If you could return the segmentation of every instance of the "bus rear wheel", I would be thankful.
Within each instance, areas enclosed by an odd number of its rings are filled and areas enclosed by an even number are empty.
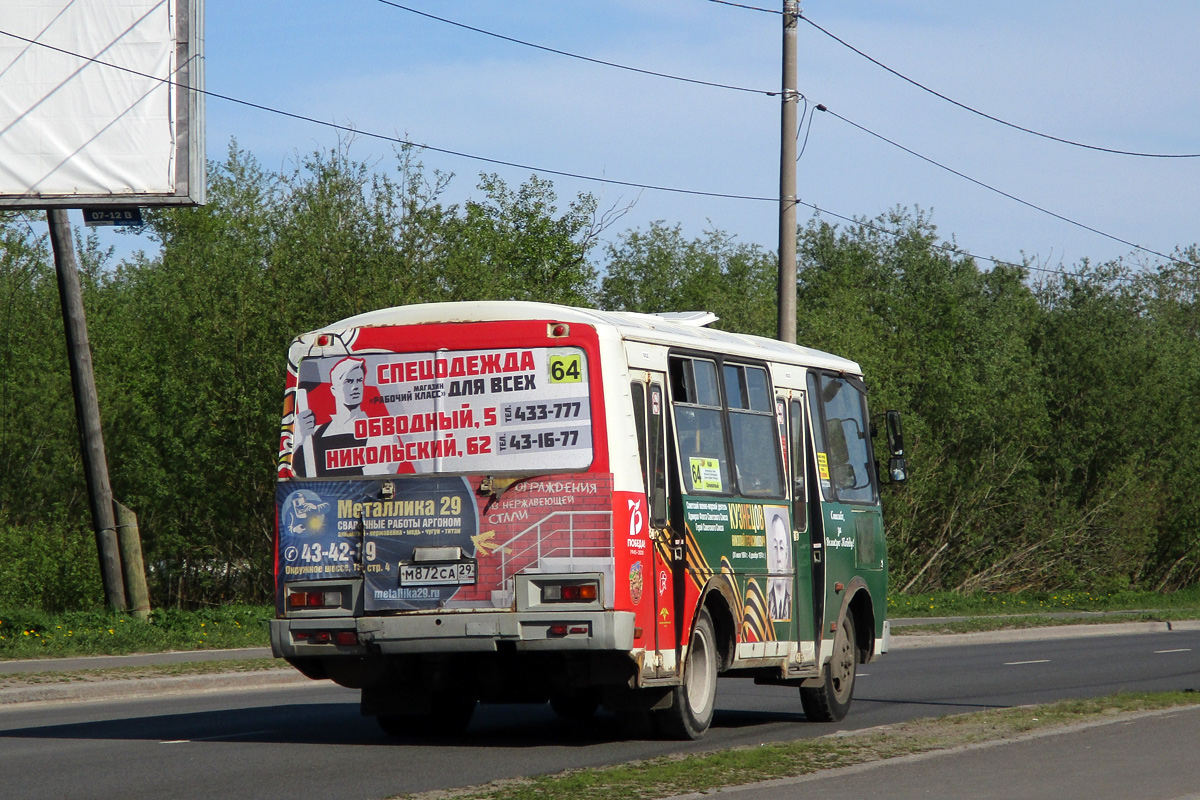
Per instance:
[[[674,688],[671,707],[654,712],[655,720],[661,732],[671,738],[683,740],[696,740],[701,738],[710,726],[714,711],[717,680],[718,655],[714,630],[710,615],[706,609],[702,609],[696,618],[690,643],[684,665],[683,684]]]
[[[834,639],[833,654],[824,668],[821,684],[815,687],[801,687],[799,691],[805,715],[812,722],[836,722],[845,718],[851,704],[857,669],[857,648],[852,618],[848,615],[841,621]]]

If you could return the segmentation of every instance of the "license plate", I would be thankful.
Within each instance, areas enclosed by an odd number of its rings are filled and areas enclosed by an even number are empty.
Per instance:
[[[446,564],[400,564],[399,585],[411,586],[418,585],[472,585],[476,583],[476,563],[472,561]]]

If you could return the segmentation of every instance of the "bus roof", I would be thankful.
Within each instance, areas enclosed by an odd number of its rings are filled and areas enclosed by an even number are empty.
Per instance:
[[[610,328],[622,339],[678,347],[716,351],[751,358],[810,366],[861,375],[861,368],[856,362],[818,350],[753,335],[732,333],[705,327],[718,318],[709,312],[679,312],[659,314],[603,311],[546,303],[522,301],[471,301],[420,304],[381,309],[345,319],[313,332],[334,332],[350,328],[477,322],[532,319],[593,325],[599,329]]]

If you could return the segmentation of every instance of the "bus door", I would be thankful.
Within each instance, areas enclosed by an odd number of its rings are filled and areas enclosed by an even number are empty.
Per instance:
[[[641,466],[646,492],[649,535],[642,562],[644,593],[650,596],[653,619],[648,626],[654,631],[652,640],[646,645],[660,652],[674,652],[677,642],[674,567],[674,545],[668,524],[667,450],[665,376],[659,372],[631,370],[631,390]],[[659,674],[674,673],[674,664],[656,664]]]
[[[824,531],[818,482],[813,478],[817,473],[816,460],[810,441],[805,391],[792,392],[788,407],[789,454],[791,481],[792,515],[794,530],[796,569],[796,604],[797,634],[804,660],[818,658],[824,615],[826,560],[824,550]],[[813,651],[806,650],[805,643],[812,643]]]

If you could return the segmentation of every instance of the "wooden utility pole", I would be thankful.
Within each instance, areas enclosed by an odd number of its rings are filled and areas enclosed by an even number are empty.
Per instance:
[[[782,90],[779,221],[778,322],[777,338],[783,342],[796,343],[796,247],[797,239],[796,190],[797,110],[799,102],[797,87],[797,29],[799,9],[797,0],[784,0],[783,25]]]
[[[111,489],[101,429],[97,398],[77,263],[70,225],[66,209],[49,209],[47,213],[65,329],[76,413],[79,427],[84,468],[99,556],[103,586],[107,605],[115,610],[126,610],[126,603]]]

